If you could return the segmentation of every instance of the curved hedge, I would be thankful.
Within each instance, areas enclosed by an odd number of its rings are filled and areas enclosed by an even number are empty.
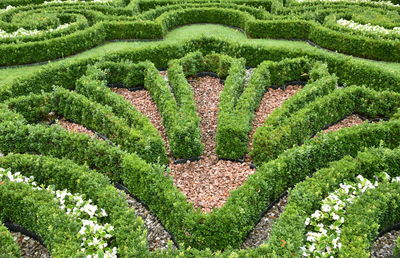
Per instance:
[[[25,184],[12,182],[4,182],[0,187],[0,218],[3,220],[10,220],[15,223],[22,226],[30,231],[37,233],[43,239],[46,246],[55,257],[65,257],[78,256],[82,255],[81,251],[80,240],[77,236],[80,228],[77,222],[74,221],[59,209],[57,204],[52,195],[43,191],[34,190],[31,186]]]
[[[261,248],[260,252],[267,254],[273,252],[281,256],[292,253],[301,253],[300,247],[304,245],[306,229],[304,223],[307,217],[311,215],[320,205],[320,201],[328,195],[328,193],[338,188],[341,182],[354,180],[357,175],[363,175],[364,177],[371,178],[377,173],[385,172],[394,177],[400,175],[399,158],[400,149],[397,148],[392,150],[383,148],[373,148],[361,152],[354,157],[346,156],[340,160],[330,163],[329,167],[321,169],[314,173],[311,177],[296,185],[294,189],[290,192],[287,206],[277,221],[272,230],[271,235],[267,242],[266,246]],[[288,243],[285,247],[280,246],[282,238]],[[353,253],[351,256],[357,255]]]
[[[40,183],[55,185],[73,192],[85,194],[110,214],[107,221],[115,226],[115,238],[112,242],[121,257],[176,256],[201,257],[221,256],[226,257],[297,256],[305,240],[304,220],[327,194],[344,180],[350,180],[360,173],[368,177],[383,171],[391,175],[398,175],[400,136],[400,77],[385,64],[368,62],[317,48],[291,48],[286,45],[269,45],[253,40],[234,41],[203,36],[188,40],[154,42],[112,53],[102,58],[85,58],[47,65],[39,71],[0,86],[0,166],[35,176]],[[397,26],[398,7],[385,3],[296,3],[289,1],[234,0],[222,3],[213,1],[191,0],[184,3],[168,0],[116,1],[110,4],[92,3],[55,3],[36,5],[34,1],[7,0],[24,6],[0,11],[0,29],[9,34],[22,27],[30,33],[22,37],[0,38],[0,65],[28,63],[58,58],[78,52],[112,39],[139,39],[162,38],[169,30],[185,24],[208,22],[240,27],[251,37],[311,40],[322,47],[357,56],[389,61],[399,61],[397,37],[352,30],[336,23],[341,18],[362,24],[369,23],[390,29]],[[308,81],[303,89],[270,115],[256,135],[253,154],[258,168],[243,185],[231,193],[225,205],[207,214],[195,209],[175,186],[166,169],[153,163],[167,163],[166,151],[160,135],[147,119],[120,96],[110,91],[108,87],[138,88],[144,85],[159,108],[175,158],[191,158],[202,153],[199,121],[192,90],[186,78],[202,71],[211,71],[226,79],[219,109],[217,143],[219,157],[234,159],[242,157],[247,151],[251,120],[265,90],[271,86],[280,86],[290,80]],[[38,194],[28,187],[12,183],[0,184],[1,221],[12,220],[42,236],[54,257],[79,256],[75,223],[58,215],[62,213],[45,194]],[[368,256],[368,247],[379,229],[398,221],[398,205],[391,205],[395,212],[390,213],[390,197],[393,201],[399,198],[398,186],[386,184],[364,196],[347,210],[349,222],[344,228],[342,256]],[[147,205],[179,243],[180,249],[148,252],[143,224],[127,206],[121,193],[113,188],[112,183],[120,183]],[[238,250],[268,205],[293,186],[285,211],[274,226],[271,236],[265,244],[253,249]],[[52,111],[107,136],[116,146],[89,136],[70,132],[57,126],[39,123]],[[359,113],[370,118],[386,118],[390,121],[366,124],[308,139],[325,126],[353,112]],[[363,205],[379,197],[380,201],[368,211],[363,210]],[[157,68],[168,68],[168,82],[161,77]],[[256,67],[249,81],[245,80],[245,68]],[[44,222],[31,215],[30,210],[44,218]],[[47,228],[51,224],[56,225],[60,232]],[[358,220],[366,221],[367,227],[357,224]]]
[[[116,242],[115,245],[118,249],[119,254],[127,257],[140,255],[147,252],[147,246],[143,221],[136,217],[133,209],[129,209],[125,199],[124,194],[119,193],[111,184],[110,180],[106,177],[84,166],[80,166],[69,160],[29,154],[10,154],[0,158],[0,167],[9,169],[12,171],[19,171],[23,175],[28,177],[33,176],[37,183],[45,185],[54,185],[58,190],[67,189],[72,193],[78,193],[83,194],[100,207],[104,208],[108,214],[109,218],[108,222],[114,225]]]
[[[3,224],[0,224],[0,246],[1,244],[2,248],[0,251],[0,255],[6,257],[21,257],[21,251],[19,247],[15,242],[13,237],[8,230]]]

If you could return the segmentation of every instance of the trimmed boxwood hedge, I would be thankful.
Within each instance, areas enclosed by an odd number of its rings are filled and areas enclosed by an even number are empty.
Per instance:
[[[114,233],[116,240],[115,246],[118,248],[118,254],[124,257],[140,256],[147,252],[147,243],[145,235],[145,231],[142,220],[136,217],[133,209],[129,209],[124,195],[119,192],[110,184],[110,180],[104,176],[84,166],[80,166],[69,160],[29,154],[11,154],[0,158],[0,167],[20,172],[27,177],[34,176],[36,182],[40,185],[53,185],[59,190],[68,189],[69,192],[83,194],[95,204],[107,211],[109,220],[107,222],[114,226]]]
[[[256,131],[254,138],[253,150],[251,154],[254,162],[258,164],[274,159],[285,150],[295,145],[299,145],[307,139],[322,129],[327,125],[332,124],[348,115],[355,113],[371,118],[382,117],[390,118],[397,110],[400,104],[400,94],[386,91],[379,92],[362,87],[354,86],[336,90],[329,94],[318,99],[286,117],[282,115],[279,119],[279,124],[275,126],[270,126],[267,119],[265,126],[259,127]]]
[[[280,256],[283,256],[294,253],[301,255],[300,247],[305,244],[305,239],[306,229],[304,223],[305,219],[318,209],[321,201],[331,192],[339,188],[339,184],[347,180],[353,181],[357,175],[363,175],[364,177],[372,179],[375,174],[385,172],[394,177],[400,175],[400,149],[397,148],[392,150],[383,148],[372,148],[359,153],[356,157],[345,156],[343,159],[333,162],[326,168],[321,169],[314,173],[310,178],[306,178],[303,182],[297,184],[294,189],[290,191],[288,202],[284,211],[276,222],[266,245],[258,250],[262,253],[275,253]],[[280,244],[283,238],[288,244],[283,247]],[[354,257],[358,255],[354,253],[348,255]]]
[[[0,224],[0,246],[2,247],[0,250],[0,256],[5,257],[20,257],[22,256],[20,248],[14,240],[13,236],[11,234],[5,226],[1,223]]]
[[[35,190],[30,186],[22,183],[8,182],[4,182],[0,186],[0,216],[1,220],[5,221],[9,220],[29,230],[38,234],[43,240],[46,246],[54,257],[78,257],[83,255],[81,252],[80,240],[78,237],[78,232],[80,228],[79,224],[60,210],[56,201],[53,196],[45,191],[39,191]]]
[[[307,59],[301,58],[291,59],[283,60],[278,63],[267,61],[262,63],[254,70],[248,83],[245,86],[245,80],[244,68],[245,60],[237,61],[233,64],[226,80],[224,89],[221,94],[218,117],[217,134],[216,138],[217,142],[217,153],[219,157],[230,159],[241,159],[247,151],[250,130],[255,111],[260,103],[264,93],[271,87],[282,86],[286,81],[305,80],[304,76],[310,68],[310,63]]]

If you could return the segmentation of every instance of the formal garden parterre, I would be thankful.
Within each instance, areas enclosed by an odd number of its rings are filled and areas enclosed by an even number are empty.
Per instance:
[[[0,257],[39,257],[27,254],[25,245],[16,237],[16,228],[23,229],[19,234],[31,237],[53,257],[377,257],[396,257],[400,252],[400,119],[400,2],[360,0],[244,0],[207,1],[143,0],[3,0],[0,7]],[[155,229],[165,232],[157,236]]]

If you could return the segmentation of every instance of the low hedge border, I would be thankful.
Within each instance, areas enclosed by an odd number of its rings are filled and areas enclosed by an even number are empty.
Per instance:
[[[400,183],[396,182],[394,183],[383,183],[376,188],[365,192],[363,195],[348,207],[344,225],[342,229],[341,239],[342,241],[342,247],[339,251],[339,257],[349,257],[349,255],[355,257],[365,257],[370,255],[370,248],[371,244],[378,235],[380,230],[384,229],[386,227],[400,222]]]
[[[244,77],[245,79],[244,68],[244,59],[241,63],[239,67],[233,65],[227,78],[223,92],[221,94],[221,99],[219,108],[217,132],[217,153],[219,157],[233,160],[243,158],[248,149],[249,133],[251,129],[251,123],[253,119],[255,111],[259,105],[263,95],[267,89],[273,85],[282,85],[287,81],[300,80],[305,79],[303,75],[308,71],[310,65],[308,60],[303,58],[290,59],[275,63],[270,61],[266,61],[260,64],[251,76],[249,82],[245,86]]]
[[[20,257],[22,256],[20,248],[15,242],[13,237],[6,227],[1,223],[0,224],[0,246],[2,247],[0,251],[0,256],[5,257]]]
[[[54,59],[74,54],[78,52],[98,45],[107,40],[128,38],[145,39],[159,39],[168,31],[181,25],[206,22],[230,25],[244,29],[248,35],[254,38],[307,39],[322,47],[343,53],[383,61],[400,61],[399,43],[394,40],[376,39],[360,35],[351,35],[347,33],[330,29],[312,20],[302,19],[283,19],[249,7],[228,4],[221,7],[205,7],[201,5],[184,9],[169,7],[161,7],[161,11],[152,11],[144,16],[155,20],[141,20],[141,16],[130,18],[124,16],[101,14],[105,10],[101,9],[94,11],[100,13],[91,26],[84,30],[75,32],[64,36],[41,41],[36,41],[18,44],[5,44],[0,47],[0,57],[0,65],[7,65],[24,64]],[[105,17],[110,21],[104,21]],[[342,45],[341,42],[348,42]],[[91,12],[87,10],[87,15]]]
[[[134,210],[129,208],[126,202],[125,196],[115,189],[110,183],[109,179],[102,175],[83,166],[80,166],[71,161],[63,159],[27,154],[11,154],[0,158],[0,167],[20,172],[27,177],[34,176],[35,180],[38,184],[49,185],[55,185],[56,189],[61,190],[66,189],[70,192],[84,194],[96,204],[100,207],[104,208],[108,214],[108,223],[114,225],[116,241],[115,245],[118,249],[118,254],[122,257],[127,257],[140,256],[148,252],[146,237],[146,232],[141,218],[136,217]]]
[[[357,86],[353,86],[336,90],[329,94],[319,98],[297,111],[293,113],[287,118],[281,117],[279,125],[272,127],[267,124],[258,128],[254,137],[252,156],[254,164],[258,165],[275,158],[286,149],[290,148],[295,145],[300,145],[308,138],[314,135],[328,124],[331,124],[354,112],[362,115],[366,117],[390,117],[396,112],[399,107],[400,99],[400,94],[386,91],[380,92]]]
[[[389,90],[400,92],[400,76],[397,74],[386,69],[373,64],[369,64],[364,61],[352,59],[346,56],[330,53],[317,49],[313,49],[313,51],[298,49],[289,49],[286,47],[266,47],[255,44],[243,43],[238,43],[233,41],[217,39],[213,37],[201,37],[196,39],[174,44],[161,43],[150,47],[140,47],[136,49],[125,51],[121,51],[111,54],[104,58],[106,62],[110,61],[119,62],[123,60],[129,60],[132,62],[138,62],[146,60],[150,60],[158,67],[166,67],[169,60],[182,57],[187,53],[200,50],[204,54],[214,51],[234,57],[244,57],[247,61],[246,65],[255,67],[264,60],[279,61],[286,58],[294,58],[306,56],[311,60],[318,60],[328,64],[329,71],[336,74],[340,84],[349,85],[364,85],[370,88],[378,90]],[[99,60],[95,58],[89,58],[87,59],[72,61],[60,64],[52,64],[46,66],[38,72],[3,85],[0,89],[0,102],[8,98],[33,93],[47,92],[51,91],[53,85],[61,85],[66,88],[70,89],[74,89],[76,80],[85,74],[88,64],[93,64]]]
[[[302,108],[309,103],[320,97],[327,95],[336,89],[337,85],[337,76],[329,74],[327,65],[320,62],[316,62],[313,66],[309,73],[309,78],[308,82],[305,87],[296,94],[284,102],[279,108],[274,110],[266,119],[263,126],[269,126],[273,127],[283,122],[286,118],[291,116],[291,114],[297,111]]]
[[[304,245],[306,230],[304,223],[305,219],[311,215],[315,210],[319,208],[320,202],[325,197],[331,192],[338,188],[340,183],[347,180],[353,181],[359,173],[365,177],[372,178],[376,173],[385,172],[392,176],[399,176],[400,149],[396,149],[392,150],[383,148],[372,148],[361,152],[355,157],[346,156],[340,160],[330,163],[329,167],[321,169],[314,173],[310,178],[306,178],[303,182],[299,183],[290,191],[288,203],[285,209],[273,227],[270,237],[265,246],[261,247],[258,254],[276,253],[279,257],[291,254],[301,255],[300,247]],[[282,239],[288,244],[281,246]]]
[[[160,139],[149,137],[143,130],[129,127],[124,120],[114,115],[110,108],[90,100],[84,96],[57,86],[53,92],[37,95],[32,94],[27,96],[23,96],[8,100],[7,102],[11,110],[15,110],[18,113],[22,114],[29,122],[33,123],[41,121],[46,118],[50,112],[55,112],[56,115],[61,115],[66,118],[108,137],[111,141],[122,146],[122,148],[132,153],[136,153],[141,157],[151,163],[166,163],[167,159],[164,144]]]
[[[58,205],[51,194],[41,191],[34,190],[31,186],[20,183],[10,182],[6,182],[0,185],[0,204],[1,208],[0,217],[3,220],[9,220],[22,226],[30,231],[34,232],[43,238],[45,244],[54,257],[69,257],[73,256],[77,257],[82,256],[80,242],[78,238],[79,225],[59,209]]]
[[[363,148],[381,146],[394,147],[399,146],[400,140],[399,136],[400,124],[399,120],[375,124],[366,124],[358,127],[345,129],[308,141],[304,145],[287,151],[278,158],[261,166],[254,175],[250,176],[243,186],[233,192],[225,205],[209,214],[201,214],[199,211],[195,212],[184,196],[173,185],[172,180],[164,175],[163,168],[151,167],[131,154],[125,154],[117,148],[108,146],[104,143],[91,139],[87,136],[69,133],[56,127],[33,126],[29,125],[18,126],[7,123],[1,123],[0,150],[5,153],[11,152],[30,152],[69,158],[80,164],[86,163],[91,167],[95,167],[104,174],[108,175],[117,182],[122,182],[136,196],[146,203],[163,223],[167,229],[173,232],[178,242],[183,242],[188,246],[199,248],[209,247],[213,250],[220,250],[229,246],[238,247],[246,235],[252,228],[258,217],[265,209],[265,204],[274,200],[284,191],[311,174],[314,170],[325,166],[327,162],[339,159],[345,155],[354,155]],[[98,155],[90,155],[91,153],[102,154]]]

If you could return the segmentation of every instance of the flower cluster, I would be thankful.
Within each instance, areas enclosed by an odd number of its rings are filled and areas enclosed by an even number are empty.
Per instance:
[[[0,38],[12,38],[28,36],[35,36],[51,32],[62,30],[67,28],[71,25],[69,24],[63,24],[61,25],[60,25],[56,28],[55,29],[51,28],[47,30],[27,30],[23,28],[19,28],[19,29],[13,32],[10,32],[10,33],[0,29]]]
[[[336,3],[336,2],[347,3],[367,3],[376,5],[380,6],[384,6],[399,7],[400,5],[398,4],[393,4],[392,2],[388,1],[380,1],[362,0],[295,0],[299,3],[319,2]]]
[[[356,179],[356,183],[344,184],[340,184],[340,188],[327,196],[322,202],[321,209],[314,212],[310,217],[305,220],[305,227],[310,230],[306,235],[306,245],[300,248],[303,252],[303,256],[324,257],[333,257],[341,247],[340,237],[341,233],[341,227],[345,221],[346,207],[359,197],[366,191],[377,187],[379,183],[377,179],[374,183],[360,175]],[[387,182],[390,180],[390,176],[383,172],[380,176],[381,180]],[[392,182],[400,182],[400,177],[392,178]]]
[[[400,27],[395,27],[392,29],[387,29],[383,27],[378,25],[364,24],[357,23],[351,20],[339,19],[341,20],[337,20],[337,24],[344,26],[351,29],[363,32],[369,32],[386,35],[395,34],[400,35]]]
[[[0,9],[0,13],[8,11],[15,8],[14,6],[9,5],[4,9]]]
[[[47,191],[52,194],[59,205],[59,208],[75,220],[82,225],[82,226],[78,234],[82,240],[81,247],[81,251],[85,253],[88,258],[94,258],[99,257],[98,253],[102,253],[104,258],[112,258],[117,257],[117,247],[112,248],[108,247],[108,240],[112,239],[113,226],[106,224],[103,225],[99,223],[99,219],[108,215],[104,209],[100,209],[95,205],[92,204],[92,199],[85,200],[84,196],[80,194],[72,194],[65,189],[63,190],[56,190],[54,186],[49,186],[46,188],[40,186],[34,181],[34,177],[24,177],[20,172],[13,173],[4,169],[0,168],[0,181],[8,181],[27,184],[33,187],[33,189],[40,191]]]

